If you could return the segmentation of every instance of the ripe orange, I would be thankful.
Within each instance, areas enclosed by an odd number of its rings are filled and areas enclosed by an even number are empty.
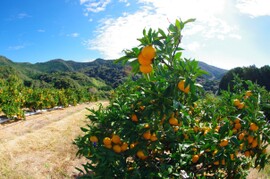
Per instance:
[[[183,92],[187,94],[188,92],[189,94],[190,88],[189,84],[184,90]]]
[[[181,80],[178,84],[178,88],[182,91],[184,91],[185,84],[185,80]]]
[[[147,60],[152,60],[156,55],[156,49],[151,45],[147,45],[149,46],[145,46],[142,50],[141,53],[143,57]]]
[[[114,152],[119,153],[121,152],[121,147],[118,145],[114,145],[113,148]]]
[[[234,121],[234,123],[237,123],[235,124],[240,123],[240,118],[236,118]]]
[[[132,114],[132,117],[131,118],[133,122],[138,122],[138,119],[136,114]]]
[[[123,152],[127,150],[128,149],[128,145],[125,141],[121,146],[121,151]]]
[[[225,159],[222,159],[221,163],[223,164],[221,165],[225,165],[226,164]]]
[[[236,123],[235,125],[235,129],[237,129],[237,130],[241,128],[241,124],[240,123]]]
[[[254,138],[254,137],[249,135],[247,139],[248,139],[248,143],[251,144],[253,142]]]
[[[222,147],[224,147],[228,145],[228,140],[226,139],[222,139],[219,145]]]
[[[172,117],[169,119],[169,124],[174,125],[172,126],[177,126],[178,124],[178,120],[176,118]]]
[[[189,85],[185,87],[185,80],[181,80],[178,84],[178,86],[179,90],[180,90],[187,94],[190,90],[190,86]]]
[[[247,92],[246,90],[245,96],[250,97],[252,95],[252,91],[248,90]]]
[[[98,142],[98,138],[95,136],[91,136],[90,139],[90,141],[94,143],[94,142]]]
[[[231,160],[235,160],[235,158],[234,154],[230,154],[230,158]]]
[[[258,146],[258,144],[257,139],[254,139],[251,144],[251,148],[254,148]]]
[[[193,155],[192,160],[193,163],[197,163],[199,159],[199,155]]]
[[[219,161],[215,161],[214,164],[215,165],[219,165]]]
[[[146,74],[150,73],[153,69],[151,65],[140,65],[140,71],[145,74]]]
[[[244,154],[246,157],[250,157],[250,152],[249,151],[245,151]]]
[[[244,133],[240,133],[238,137],[239,140],[243,140],[243,139],[245,135]]]
[[[117,135],[113,135],[111,141],[116,144],[119,144],[121,141],[119,136]]]
[[[139,158],[143,160],[147,158],[147,156],[145,156],[144,152],[140,150],[135,154],[139,157]]]
[[[156,136],[155,132],[153,135],[152,133],[150,140],[153,141],[157,141],[158,139]]]
[[[245,104],[246,103],[242,102],[237,106],[238,108],[239,109],[243,109],[245,105]]]
[[[104,145],[106,146],[111,145],[111,139],[109,137],[105,137],[103,140]]]
[[[250,130],[253,131],[257,131],[258,130],[258,126],[254,123],[251,123],[250,126]]]
[[[138,57],[138,61],[140,65],[150,65],[152,63],[152,59],[146,59],[142,54],[141,52]]]
[[[151,138],[151,134],[150,131],[146,131],[145,133],[144,131],[143,137],[144,139],[149,140]]]
[[[234,106],[239,106],[240,102],[240,100],[238,99],[234,99],[233,102]]]

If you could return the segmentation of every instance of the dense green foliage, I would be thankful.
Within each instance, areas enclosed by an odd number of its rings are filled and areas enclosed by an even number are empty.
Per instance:
[[[260,86],[264,86],[269,92],[270,90],[270,67],[269,65],[265,65],[264,67],[258,68],[254,66],[246,67],[239,67],[232,69],[225,74],[222,78],[220,82],[219,89],[222,90],[227,90],[228,88],[233,91],[233,87],[235,84],[233,81],[235,75],[244,80],[249,80],[260,85]]]

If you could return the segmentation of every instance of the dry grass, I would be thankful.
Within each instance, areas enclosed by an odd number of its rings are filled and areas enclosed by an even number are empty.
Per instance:
[[[85,108],[97,107],[96,103],[91,103],[65,109],[66,110],[47,112],[49,113],[29,117],[25,121],[0,127],[0,174],[1,178],[15,179],[50,178],[72,178],[79,173],[74,166],[81,167],[81,164],[86,162],[85,160],[76,158],[76,154],[77,150],[76,146],[72,144],[73,140],[81,133],[80,127],[85,125],[86,118],[85,115],[90,113]]]
[[[247,178],[248,179],[269,179],[270,177],[270,164],[269,164],[264,168],[265,169],[260,171],[260,172],[256,169],[251,169]],[[267,153],[270,153],[270,145],[267,149]]]

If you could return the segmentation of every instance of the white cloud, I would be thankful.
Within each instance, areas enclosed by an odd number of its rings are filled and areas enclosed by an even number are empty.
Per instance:
[[[68,34],[67,36],[77,38],[75,37],[79,37],[79,33],[73,32],[75,33]]]
[[[88,13],[86,12],[92,12],[97,13],[105,10],[107,5],[112,1],[110,0],[80,0],[80,4],[84,5],[85,7],[85,15],[88,16]]]
[[[19,13],[17,16],[18,19],[24,19],[22,18],[32,17],[26,13]]]
[[[119,2],[124,3],[125,3],[127,7],[130,6],[130,2],[129,4],[128,0],[119,0]]]
[[[186,49],[192,52],[193,52],[199,49],[201,46],[199,42],[193,42],[191,43],[186,45]]]
[[[100,24],[96,32],[96,36],[94,39],[85,41],[85,45],[92,50],[98,50],[104,56],[101,58],[112,59],[119,58],[123,49],[129,49],[139,44],[136,39],[142,36],[142,30],[150,28],[156,29],[159,28],[166,29],[171,21],[173,23],[177,19],[181,18],[182,20],[186,20],[190,18],[197,18],[196,22],[188,25],[184,32],[184,36],[197,36],[208,39],[211,38],[219,39],[234,38],[238,39],[242,37],[238,33],[238,28],[225,19],[227,12],[226,6],[227,0],[191,0],[187,1],[183,0],[139,0],[140,9],[136,12],[132,14],[123,13],[122,17],[114,18],[106,18],[100,21]],[[199,48],[199,44],[194,43],[189,45],[190,50],[195,50]]]
[[[241,13],[248,14],[252,17],[265,16],[270,16],[270,1],[268,0],[237,0],[237,2],[236,6],[239,10]]]
[[[37,32],[44,33],[46,31],[43,29],[38,29]]]
[[[8,50],[19,50],[25,48],[25,45],[17,45],[15,46],[10,46],[9,45]]]

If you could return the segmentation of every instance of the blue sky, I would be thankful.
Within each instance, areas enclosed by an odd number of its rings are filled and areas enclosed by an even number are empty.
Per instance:
[[[121,57],[122,50],[132,48],[139,43],[135,40],[141,36],[143,28],[151,27],[155,29],[159,27],[164,29],[178,18],[185,20],[189,18],[196,18],[196,22],[188,25],[184,32],[182,47],[185,49],[184,55],[189,58],[194,58],[212,65],[227,69],[242,66],[255,65],[259,67],[270,64],[270,0],[0,0],[0,54],[16,62],[42,62],[58,58],[83,62],[91,61],[97,58],[114,59]]]

